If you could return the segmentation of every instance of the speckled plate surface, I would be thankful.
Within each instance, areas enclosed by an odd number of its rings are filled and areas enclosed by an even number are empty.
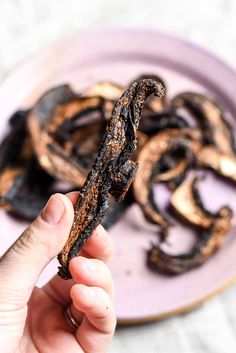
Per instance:
[[[223,106],[233,129],[236,129],[236,102],[235,97],[236,73],[222,61],[196,46],[171,36],[151,31],[123,30],[112,30],[110,31],[97,31],[81,32],[69,39],[44,50],[17,67],[2,82],[0,88],[0,131],[2,136],[6,130],[8,117],[17,109],[30,106],[45,90],[57,84],[68,82],[79,92],[92,83],[101,80],[111,80],[125,85],[140,73],[157,73],[167,82],[167,94],[169,98],[181,90],[194,90],[214,96]],[[144,221],[142,214],[137,205],[133,205],[123,217],[110,231],[115,243],[115,252],[111,264],[116,286],[116,309],[119,323],[134,323],[158,319],[191,309],[220,291],[236,279],[236,248],[235,217],[233,228],[221,250],[202,267],[182,275],[173,277],[151,272],[146,266],[146,253],[151,241],[157,241],[157,236],[153,227]],[[201,183],[200,190],[206,205],[210,210],[215,210],[224,204],[228,204],[236,211],[236,188],[221,181],[208,173],[206,179]],[[27,224],[16,222],[2,211],[0,212],[1,240],[0,248],[1,254],[11,244]],[[184,251],[193,243],[193,235],[179,224],[171,230],[167,247],[170,252]],[[166,189],[157,186],[154,191],[158,202],[164,207],[170,196]],[[39,284],[43,284],[55,273],[57,264],[55,259],[45,270],[40,279]]]

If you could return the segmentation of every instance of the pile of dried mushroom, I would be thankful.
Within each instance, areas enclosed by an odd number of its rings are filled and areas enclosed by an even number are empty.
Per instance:
[[[153,245],[148,254],[148,264],[155,269],[172,273],[181,273],[202,264],[218,250],[231,228],[232,212],[229,207],[222,207],[215,213],[208,211],[202,203],[197,186],[199,179],[195,177],[187,177],[188,171],[207,168],[229,180],[236,181],[236,161],[231,128],[225,120],[221,108],[211,99],[195,92],[183,92],[168,101],[165,95],[165,85],[162,80],[154,75],[141,75],[127,88],[108,82],[100,82],[90,87],[81,94],[77,94],[67,85],[58,86],[45,93],[32,108],[26,111],[18,111],[10,118],[10,131],[2,143],[0,151],[0,205],[13,215],[31,219],[36,217],[51,193],[80,189],[80,196],[75,208],[75,219],[67,242],[58,257],[60,263],[59,274],[65,279],[70,278],[68,263],[76,255],[95,227],[101,222],[107,228],[113,225],[130,205],[135,202],[139,205],[146,219],[157,226],[162,242],[168,237],[168,230],[171,224],[168,214],[161,211],[154,199],[152,183],[165,183],[172,193],[168,210],[176,217],[197,230],[199,241],[189,253],[178,255],[171,255],[162,250],[159,244]],[[181,116],[184,109],[196,120],[197,127],[192,127],[186,119]]]

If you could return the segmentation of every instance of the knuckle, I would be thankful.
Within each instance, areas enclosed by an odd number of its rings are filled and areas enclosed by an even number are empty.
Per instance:
[[[114,334],[117,322],[116,316],[114,310],[106,307],[104,310],[104,311],[100,316],[100,318],[98,315],[99,322],[100,320],[100,325],[102,332],[108,335],[112,335]]]
[[[95,319],[99,322],[99,330],[104,334],[109,335],[113,335],[116,327],[117,321],[115,313],[114,305],[113,305],[111,300],[106,291],[101,288],[98,287],[94,290],[96,290],[96,300],[90,301],[86,303],[84,307],[84,311],[88,313],[87,314]]]

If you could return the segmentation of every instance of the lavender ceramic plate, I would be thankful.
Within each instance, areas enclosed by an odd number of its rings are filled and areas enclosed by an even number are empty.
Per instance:
[[[214,96],[222,105],[233,128],[236,129],[236,104],[235,99],[236,73],[218,58],[187,42],[157,32],[128,30],[110,31],[82,32],[68,40],[50,47],[16,68],[0,85],[0,132],[4,134],[9,116],[19,107],[27,107],[34,103],[37,97],[53,85],[66,82],[71,83],[75,90],[81,91],[94,82],[101,80],[111,80],[125,85],[140,73],[155,73],[163,77],[167,84],[169,97],[182,90],[194,90]],[[236,249],[235,224],[222,249],[202,267],[180,276],[170,277],[151,272],[146,266],[145,252],[151,241],[156,241],[156,234],[144,220],[138,206],[134,205],[129,209],[120,222],[110,230],[115,244],[115,252],[111,265],[116,287],[116,305],[117,317],[121,323],[141,322],[161,318],[191,309],[220,291],[236,279],[236,264],[235,255]],[[214,210],[224,204],[230,205],[236,213],[236,188],[222,182],[209,174],[201,186],[201,191],[204,196],[204,202],[209,209]],[[13,220],[2,211],[0,213],[1,235],[1,253],[11,244],[26,225]],[[191,244],[193,238],[185,228],[178,226],[170,232],[168,251],[186,250]],[[57,264],[55,260],[45,270],[40,279],[39,284],[43,284],[55,273]],[[163,205],[168,202],[169,194],[165,189],[157,187],[154,191],[158,201]]]

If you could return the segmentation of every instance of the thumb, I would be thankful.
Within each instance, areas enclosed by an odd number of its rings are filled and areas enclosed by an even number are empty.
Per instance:
[[[54,194],[49,200],[45,207],[39,215],[34,221],[15,242],[12,246],[3,256],[0,262],[0,310],[16,310],[21,308],[26,305],[31,295],[33,289],[38,279],[40,274],[44,268],[59,252],[62,248],[69,234],[72,225],[74,214],[73,204],[65,195],[59,194]]]

